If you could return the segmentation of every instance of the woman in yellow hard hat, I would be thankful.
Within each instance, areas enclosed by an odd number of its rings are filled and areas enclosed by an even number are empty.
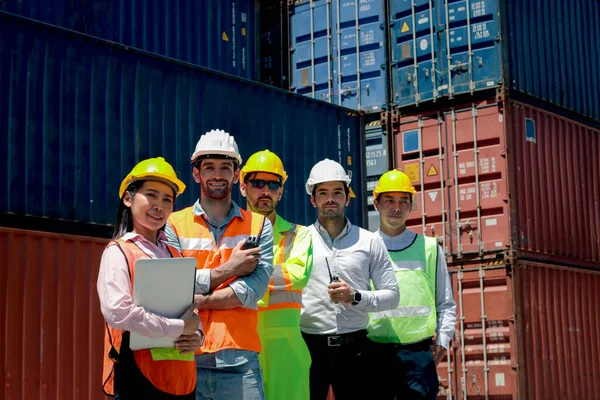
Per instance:
[[[162,230],[172,212],[176,197],[185,190],[185,185],[177,176],[171,165],[160,157],[145,160],[137,164],[121,183],[119,194],[120,200],[113,238],[103,253],[97,285],[102,312],[106,321],[103,376],[102,387],[105,393],[122,400],[133,399],[194,399],[196,380],[195,350],[201,346],[203,338],[200,322],[193,304],[180,319],[171,319],[149,312],[133,303],[132,292],[136,260],[143,258],[159,258],[182,257],[177,250],[169,246]],[[129,332],[134,332],[151,338],[172,337],[176,339],[175,349],[131,350],[129,346]]]

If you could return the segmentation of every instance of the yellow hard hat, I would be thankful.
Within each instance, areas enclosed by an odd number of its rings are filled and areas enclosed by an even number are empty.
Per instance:
[[[178,179],[175,171],[172,166],[161,157],[157,157],[144,160],[138,163],[125,178],[120,185],[119,198],[122,198],[128,186],[132,183],[139,180],[153,180],[162,182],[167,184],[173,188],[177,196],[184,192],[186,186],[182,181]]]
[[[414,196],[417,190],[413,187],[409,177],[401,171],[395,169],[390,171],[389,171],[382,175],[379,180],[376,187],[373,191],[373,197],[377,198],[379,194],[390,192],[402,192],[409,193]]]
[[[246,175],[253,172],[262,172],[271,173],[280,176],[282,180],[282,185],[287,180],[288,176],[284,169],[282,161],[278,156],[267,149],[265,150],[254,153],[247,161],[240,173],[240,181],[243,182]]]

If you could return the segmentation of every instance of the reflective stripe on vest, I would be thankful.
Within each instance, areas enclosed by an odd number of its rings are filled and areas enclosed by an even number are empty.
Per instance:
[[[196,257],[198,269],[214,269],[228,261],[233,249],[241,240],[246,239],[250,236],[260,236],[265,222],[264,216],[240,209],[241,217],[234,217],[228,223],[218,246],[203,217],[193,213],[193,206],[170,215],[169,223],[178,237],[181,245],[183,257]],[[258,322],[257,310],[237,306],[237,308],[222,310],[200,310],[199,314],[205,334],[205,340],[203,346],[195,354],[212,353],[228,348],[260,352],[261,348],[260,340],[255,328]],[[226,287],[238,277],[232,277],[215,289],[215,291]]]
[[[298,230],[298,225],[292,224],[293,228],[283,233],[282,238],[279,244],[274,250],[274,259],[277,262],[273,265],[274,271],[271,277],[271,283],[272,289],[266,293],[264,300],[268,306],[259,308],[259,312],[289,308],[296,309],[301,309],[302,294],[301,290],[291,290],[292,284],[287,267],[285,263],[290,256]]]
[[[418,235],[412,245],[401,251],[389,251],[401,293],[399,305],[396,309],[382,312],[371,313],[371,322],[368,327],[369,338],[378,342],[390,342],[408,344],[418,342],[434,336],[437,324],[436,299],[436,281],[438,245],[437,239]]]
[[[196,373],[195,360],[185,356],[180,359],[173,359],[157,361],[153,359],[152,350],[133,350],[135,362],[142,373],[154,387],[164,392],[175,395],[185,395],[194,391],[196,383]],[[104,355],[102,388],[106,395],[114,396],[114,365],[118,360],[122,341],[123,331],[115,329],[105,323]],[[130,277],[130,291],[133,291],[133,284],[135,277],[135,262],[139,259],[150,257],[133,243],[121,240],[109,242],[107,247],[112,246],[118,246],[127,260]],[[172,257],[182,257],[176,249],[167,245]],[[179,352],[173,349],[175,353]]]

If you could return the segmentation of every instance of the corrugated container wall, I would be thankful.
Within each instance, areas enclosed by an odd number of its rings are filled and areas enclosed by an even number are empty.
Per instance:
[[[597,289],[600,284],[600,273],[541,263],[525,262],[514,258],[509,265],[499,262],[454,265],[450,267],[458,317],[455,337],[448,355],[437,367],[440,383],[439,399],[500,399],[504,400],[595,399],[600,389],[600,331],[596,322],[600,316],[600,293]]]
[[[539,98],[600,121],[600,74],[600,2],[596,0],[546,0],[542,2],[530,0],[510,0],[501,3],[502,22],[506,25],[506,32],[502,36],[508,43],[507,47],[509,74],[509,79],[506,83],[507,87]]]
[[[30,0],[0,2],[0,9],[9,12],[133,47],[252,80],[258,80],[257,66],[258,48],[258,18],[254,0],[232,0],[228,1],[212,0],[110,0],[74,1],[52,0],[48,1]]]
[[[287,0],[259,0],[260,46],[260,82],[271,85],[287,90],[289,89],[289,38],[288,31],[289,21]]]
[[[372,231],[379,229],[380,223],[379,212],[374,208],[373,201],[373,191],[381,175],[385,173],[388,169],[387,139],[380,118],[366,123],[365,131],[366,143],[366,183],[367,197],[368,229]],[[379,115],[374,116],[379,117]]]
[[[97,294],[95,288],[101,255],[106,244],[106,240],[0,228],[0,285],[2,296],[0,311],[0,357],[3,371],[0,375],[0,398],[14,400],[44,399],[49,400],[100,400],[105,398],[101,390],[101,381],[104,326]]]
[[[0,153],[5,165],[0,174],[0,181],[5,182],[5,189],[0,197],[0,211],[5,212],[112,225],[118,202],[118,190],[121,180],[137,161],[148,157],[163,156],[172,164],[189,188],[178,200],[178,208],[192,204],[199,194],[198,185],[192,180],[189,158],[201,134],[212,129],[224,129],[234,135],[244,158],[266,147],[281,157],[290,176],[279,212],[293,222],[306,224],[315,221],[315,212],[303,187],[312,166],[325,157],[340,161],[353,177],[353,189],[357,196],[347,211],[350,219],[357,224],[364,226],[363,156],[360,117],[352,111],[265,86],[236,79],[197,67],[189,66],[125,49],[120,46],[71,32],[0,13],[0,131],[5,132],[6,142]],[[236,189],[233,197],[239,201],[241,197]]]
[[[439,238],[446,253],[457,259],[482,256],[511,249],[530,259],[553,260],[600,268],[600,162],[600,131],[565,118],[520,102],[506,101],[506,108],[500,103],[482,101],[476,104],[399,117],[395,138],[397,159],[396,166],[407,173],[418,191],[415,204],[407,222],[408,226],[419,232]]]
[[[386,35],[384,11],[385,0],[315,0],[300,0],[290,7],[290,89],[296,93],[369,113],[376,113],[383,110],[387,103],[387,82]]]
[[[600,67],[600,2],[593,0],[553,0],[541,3],[533,0],[514,0],[501,2],[496,0],[388,0],[389,22],[391,81],[392,89],[391,108],[418,105],[427,108],[433,107],[432,102],[489,89],[501,88],[519,91],[600,121],[600,100],[597,95],[600,90],[600,78],[597,72]]]

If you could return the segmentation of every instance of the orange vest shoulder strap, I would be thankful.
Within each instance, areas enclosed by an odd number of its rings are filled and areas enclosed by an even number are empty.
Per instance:
[[[262,215],[255,213],[250,212],[246,212],[248,217],[249,215],[251,219],[250,235],[252,236],[256,236],[260,238],[261,235],[264,228],[265,221],[266,217]]]

